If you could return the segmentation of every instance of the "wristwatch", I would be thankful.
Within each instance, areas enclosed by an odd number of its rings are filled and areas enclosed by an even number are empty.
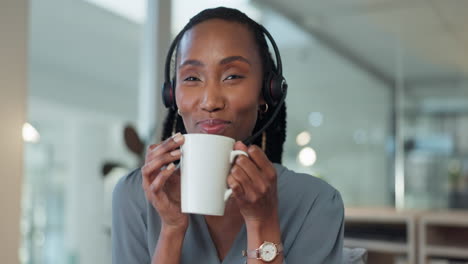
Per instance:
[[[271,243],[273,242],[264,241],[264,242],[259,248],[252,250],[243,251],[242,254],[248,258],[261,260],[265,262],[271,262],[275,260],[276,256],[280,254],[283,250],[283,247],[281,243],[277,244]]]

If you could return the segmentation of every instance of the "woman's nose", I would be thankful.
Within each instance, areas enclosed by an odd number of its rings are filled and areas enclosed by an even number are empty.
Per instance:
[[[204,90],[203,98],[202,99],[200,105],[201,109],[210,112],[218,111],[223,109],[225,105],[225,101],[221,91],[221,87],[214,85],[207,85]]]

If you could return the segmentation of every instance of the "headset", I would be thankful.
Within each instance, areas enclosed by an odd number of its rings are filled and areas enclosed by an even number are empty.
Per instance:
[[[263,81],[262,94],[267,104],[275,108],[273,113],[268,121],[264,124],[262,128],[253,135],[243,141],[245,145],[250,145],[262,132],[266,130],[276,117],[285,101],[288,86],[286,81],[282,74],[282,64],[279,50],[273,38],[266,28],[259,24],[254,22],[260,30],[269,40],[274,50],[276,62],[276,72],[271,68]],[[169,48],[166,58],[164,76],[165,80],[162,89],[162,99],[166,108],[177,110],[177,107],[175,97],[175,86],[176,88],[175,78],[171,79],[170,74],[170,67],[171,61],[174,51],[178,44],[180,39],[185,31],[181,31],[174,39]]]

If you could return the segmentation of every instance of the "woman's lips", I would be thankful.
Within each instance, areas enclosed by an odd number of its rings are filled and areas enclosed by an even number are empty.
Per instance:
[[[211,134],[221,134],[226,128],[230,123],[229,121],[218,119],[208,119],[197,122],[197,124],[201,129],[204,133]]]

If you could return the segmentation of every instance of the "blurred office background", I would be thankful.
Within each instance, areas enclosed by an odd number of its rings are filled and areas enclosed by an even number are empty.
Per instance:
[[[323,178],[339,190],[347,207],[378,207],[426,210],[458,208],[468,211],[468,26],[468,1],[460,0],[439,1],[435,0],[291,0],[225,0],[174,1],[140,0],[32,0],[28,2],[27,125],[23,128],[24,146],[24,178],[22,184],[20,262],[29,264],[54,263],[79,264],[110,263],[110,199],[113,183],[129,169],[138,166],[139,157],[129,149],[124,140],[124,128],[128,125],[134,127],[143,143],[156,142],[163,110],[159,101],[162,67],[169,42],[193,15],[205,8],[223,5],[240,9],[269,29],[279,46],[288,83],[288,129],[283,162],[287,167]],[[104,165],[113,164],[121,168],[103,172]]]

